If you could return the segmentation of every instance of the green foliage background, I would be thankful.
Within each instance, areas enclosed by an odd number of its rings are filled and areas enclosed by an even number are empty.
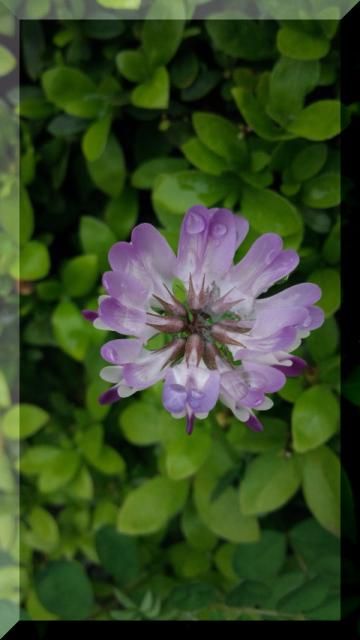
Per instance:
[[[21,250],[20,275],[22,346],[21,405],[9,408],[13,371],[6,367],[0,378],[1,438],[0,492],[11,491],[13,481],[6,459],[14,445],[19,410],[21,419],[21,590],[24,616],[37,620],[68,619],[339,619],[339,525],[340,513],[338,335],[335,314],[339,306],[339,178],[338,23],[331,21],[303,22],[209,21],[91,21],[22,22],[21,143]],[[126,240],[138,221],[150,221],[161,229],[175,249],[184,211],[195,203],[230,207],[248,218],[252,229],[238,255],[238,259],[262,232],[273,231],[283,235],[285,245],[299,250],[302,262],[287,284],[308,280],[321,285],[327,321],[298,351],[311,365],[304,377],[289,381],[264,419],[265,432],[251,433],[221,406],[187,438],[182,421],[173,420],[162,407],[157,386],[111,408],[99,406],[97,398],[107,386],[97,376],[103,365],[98,350],[108,336],[85,323],[79,310],[95,307],[109,247],[118,239]],[[2,191],[0,280],[2,293],[10,296],[19,273],[14,250],[16,233],[12,185]],[[17,543],[11,522],[1,513],[0,570],[5,572],[1,599],[14,599],[11,574]]]

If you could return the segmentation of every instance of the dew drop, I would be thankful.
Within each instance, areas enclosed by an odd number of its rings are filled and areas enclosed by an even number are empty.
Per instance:
[[[201,233],[205,228],[205,222],[201,216],[195,213],[190,213],[188,216],[186,223],[186,231],[191,235],[195,235]]]

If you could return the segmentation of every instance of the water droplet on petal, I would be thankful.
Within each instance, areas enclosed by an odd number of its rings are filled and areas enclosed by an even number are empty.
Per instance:
[[[216,238],[220,238],[227,234],[227,226],[223,224],[219,223],[218,224],[214,224],[211,229],[211,235]]]
[[[188,216],[186,222],[186,231],[191,235],[195,235],[200,233],[204,230],[206,225],[204,220],[199,214],[193,213],[191,212]]]

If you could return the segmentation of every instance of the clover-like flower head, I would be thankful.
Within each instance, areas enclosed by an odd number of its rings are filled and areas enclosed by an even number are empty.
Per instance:
[[[254,412],[269,409],[274,402],[266,395],[280,390],[288,377],[299,375],[307,365],[301,358],[290,355],[310,332],[323,323],[323,311],[314,305],[322,295],[319,286],[310,283],[296,284],[270,296],[263,295],[270,287],[290,274],[298,266],[299,256],[293,249],[284,250],[280,235],[266,233],[258,238],[241,261],[233,265],[234,254],[248,232],[248,222],[242,217],[222,208],[207,209],[202,206],[194,206],[184,215],[177,257],[160,232],[149,224],[141,224],[134,228],[130,242],[118,242],[109,251],[109,261],[112,270],[104,274],[102,282],[107,294],[100,297],[98,312],[84,311],[84,315],[99,329],[110,330],[127,337],[109,341],[102,347],[101,355],[110,365],[102,370],[101,377],[113,385],[99,400],[103,403],[112,403],[163,380],[163,406],[174,418],[186,418],[186,431],[192,433],[195,418],[204,419],[220,400],[231,409],[235,416],[253,430],[262,430],[262,425]],[[164,334],[165,346],[156,350],[149,348],[149,341],[158,333]]]

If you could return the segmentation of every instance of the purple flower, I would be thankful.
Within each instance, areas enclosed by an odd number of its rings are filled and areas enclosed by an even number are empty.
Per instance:
[[[301,358],[289,355],[311,331],[323,323],[323,311],[314,305],[322,294],[317,285],[308,283],[292,286],[273,296],[262,296],[272,285],[286,277],[298,266],[299,258],[294,250],[284,250],[281,238],[270,232],[259,237],[239,263],[233,264],[234,254],[246,235],[249,225],[245,219],[223,208],[209,209],[195,205],[187,212],[182,225],[177,257],[160,233],[150,224],[141,224],[134,229],[130,243],[118,242],[110,249],[109,260],[112,270],[104,274],[102,282],[107,294],[100,297],[98,312],[83,313],[99,329],[111,330],[128,337],[108,342],[101,350],[102,357],[111,365],[102,370],[101,377],[114,385],[99,399],[104,403],[111,403],[163,380],[163,405],[176,418],[186,418],[186,432],[192,433],[195,418],[204,419],[220,400],[242,421],[255,431],[262,430],[262,424],[253,412],[269,409],[273,403],[267,394],[276,392],[286,383],[286,376],[298,376],[307,365]],[[148,340],[160,333],[165,336],[165,346],[157,350],[149,350]],[[180,301],[173,292],[173,284],[183,282],[185,295]]]

